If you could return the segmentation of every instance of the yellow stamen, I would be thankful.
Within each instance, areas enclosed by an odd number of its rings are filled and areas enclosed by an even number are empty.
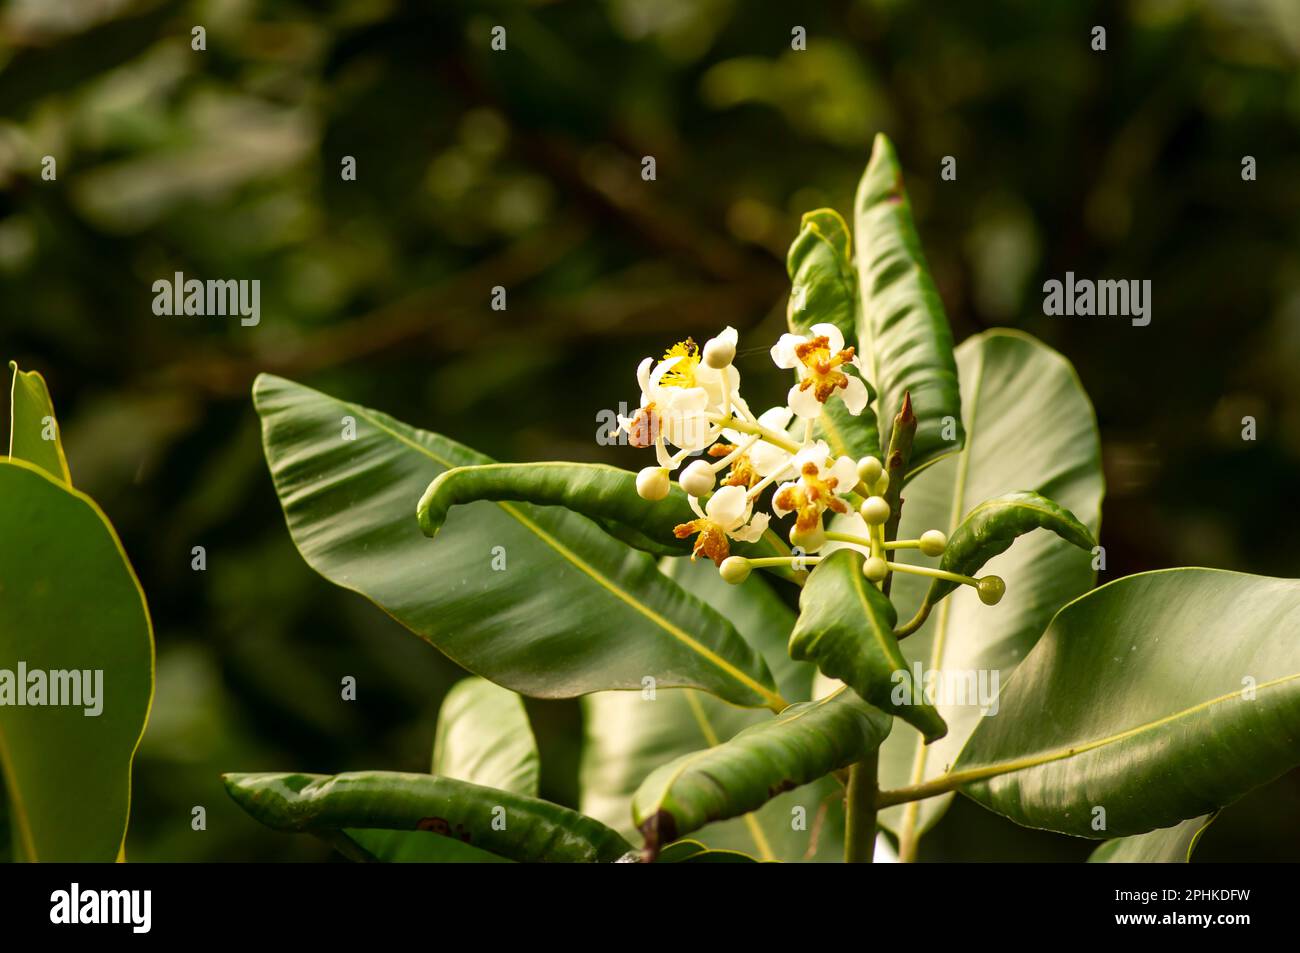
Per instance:
[[[720,525],[710,519],[697,519],[688,523],[680,524],[674,527],[674,535],[681,540],[698,533],[692,554],[692,560],[701,555],[708,557],[718,566],[730,555],[729,544],[726,534]]]
[[[674,345],[665,352],[663,359],[681,358],[660,378],[660,385],[690,388],[696,386],[695,371],[700,361],[699,347],[690,337]]]

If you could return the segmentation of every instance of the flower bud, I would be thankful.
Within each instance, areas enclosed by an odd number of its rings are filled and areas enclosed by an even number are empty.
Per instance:
[[[679,476],[679,483],[688,494],[695,497],[704,497],[713,489],[715,482],[715,473],[709,464],[702,460],[697,460],[688,465]]]
[[[857,465],[859,478],[869,489],[881,478],[883,471],[883,466],[880,460],[874,456],[865,456],[859,460]]]
[[[888,566],[885,559],[874,556],[865,560],[862,569],[864,576],[870,581],[874,583],[882,581],[888,573]]]
[[[662,467],[646,467],[638,472],[636,479],[636,488],[639,496],[649,501],[658,501],[663,499],[668,495],[670,488],[669,470]]]
[[[861,504],[859,511],[864,520],[870,525],[880,525],[886,522],[890,515],[890,507],[886,500],[879,496],[871,496]]]
[[[723,580],[734,585],[743,582],[750,574],[752,568],[748,559],[738,556],[730,556],[722,562],[719,571]]]
[[[873,495],[884,496],[887,491],[890,484],[890,477],[888,471],[883,471],[880,476],[871,487]]]
[[[703,361],[710,368],[721,370],[732,364],[736,353],[736,346],[734,342],[718,338],[711,338],[706,343],[703,350]]]
[[[814,553],[824,545],[826,540],[824,528],[819,520],[814,526],[807,529],[802,529],[796,524],[789,534],[789,540],[792,546],[798,547],[807,553]]]
[[[929,530],[922,534],[919,540],[919,549],[925,556],[939,556],[944,552],[947,542],[945,534],[938,530]]]
[[[977,584],[977,591],[981,602],[988,606],[996,605],[1002,598],[1005,592],[1005,582],[995,574],[978,579]]]

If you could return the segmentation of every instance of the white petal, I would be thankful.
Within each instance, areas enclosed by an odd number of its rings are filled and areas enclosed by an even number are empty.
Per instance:
[[[791,457],[789,453],[768,443],[760,441],[751,448],[749,452],[750,461],[756,472],[761,476],[765,477],[778,472],[784,467]]]
[[[788,488],[797,486],[797,482],[787,482],[779,485],[776,492],[773,497],[772,505],[775,515],[779,518],[783,517],[793,511],[784,507],[777,503],[777,499],[781,497],[783,492]]]
[[[655,448],[657,461],[660,466],[671,469],[674,464],[672,460],[672,456],[668,451],[664,442],[662,435],[655,441]]]
[[[654,358],[646,357],[639,365],[637,371],[637,378],[643,397],[643,406],[645,401],[645,398],[651,389],[650,380],[650,370],[654,362]]]
[[[675,356],[661,361],[656,365],[649,379],[650,389],[656,389],[660,387],[660,382],[663,376],[677,363],[683,359],[679,356]]]
[[[748,524],[729,533],[732,538],[745,542],[757,542],[766,531],[770,519],[767,513],[757,513]]]
[[[793,412],[786,406],[774,406],[765,411],[758,417],[757,421],[760,425],[773,430],[784,432],[789,423]]]
[[[688,500],[690,505],[697,516],[702,519],[707,518],[698,501],[698,498],[693,496],[688,496]],[[865,521],[863,525],[865,526]]]
[[[847,494],[858,482],[856,462],[850,457],[846,455],[836,459],[831,469],[831,475],[836,481],[835,492],[840,495]]]
[[[738,332],[733,326],[726,326],[723,330],[717,337],[718,341],[735,345],[738,341]]]
[[[829,323],[820,323],[812,326],[810,330],[814,336],[826,336],[828,340],[828,346],[832,355],[842,350],[844,346],[843,334],[836,325]]]
[[[747,490],[739,486],[730,485],[721,487],[711,496],[706,504],[706,511],[708,518],[718,524],[726,531],[732,530],[743,522],[748,511]]]
[[[788,333],[784,333],[778,341],[771,349],[771,355],[777,367],[785,369],[790,369],[802,366],[796,353],[796,348],[807,340],[805,337]]]
[[[685,450],[701,450],[713,443],[716,435],[703,410],[685,410],[678,408],[673,408],[661,414],[661,423],[664,436],[673,445]]]
[[[822,405],[817,399],[813,387],[801,390],[797,384],[789,390],[787,397],[789,405],[794,413],[803,419],[816,419],[821,415]]]
[[[836,393],[842,400],[851,414],[856,415],[860,414],[868,402],[868,393],[865,383],[860,379],[848,374],[848,383],[846,387],[837,389]]]

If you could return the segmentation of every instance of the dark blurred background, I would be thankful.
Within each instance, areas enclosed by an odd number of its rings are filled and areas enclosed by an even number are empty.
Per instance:
[[[632,372],[640,357],[731,323],[741,329],[747,390],[785,392],[765,350],[785,324],[785,253],[803,211],[829,204],[846,213],[877,130],[896,141],[924,245],[958,341],[990,325],[1024,327],[1073,360],[1099,412],[1108,487],[1103,526],[1108,578],[1161,566],[1206,565],[1287,577],[1300,575],[1295,488],[1300,472],[1300,74],[1300,5],[1290,0],[1157,0],[1087,3],[842,0],[801,8],[775,0],[572,0],[527,2],[10,0],[0,12],[0,356],[45,373],[61,417],[74,480],[110,514],[145,585],[157,629],[157,698],[136,766],[130,859],[326,859],[324,847],[263,830],[229,803],[216,780],[223,770],[427,769],[437,704],[459,672],[375,608],[315,577],[292,548],[266,471],[248,386],[261,369],[292,377],[511,460],[566,458],[640,466],[635,452],[596,443],[597,412],[637,398]],[[1198,859],[1300,859],[1300,775],[1292,773],[1229,809],[1203,840]],[[960,801],[923,846],[922,859],[1080,859],[1092,844],[1020,829]],[[1153,322],[1042,316],[1042,282],[1071,270],[1081,277],[1151,279]],[[154,316],[151,283],[179,270],[187,277],[261,279],[261,324],[243,328],[236,318]],[[580,723],[575,703],[529,703],[543,746],[545,796],[573,804]],[[358,702],[339,700],[342,676],[358,678]],[[192,806],[208,808],[208,831],[190,830]],[[957,157],[957,182],[939,180],[943,156]],[[191,546],[207,547],[208,570],[191,570]],[[1092,26],[1107,27],[1107,51],[1090,49]],[[494,25],[506,27],[507,52],[489,49]],[[1241,181],[1244,155],[1256,157],[1258,181]],[[807,28],[807,51],[791,51],[793,26]],[[356,157],[357,181],[341,181],[342,157]],[[44,155],[57,157],[57,181],[40,178]],[[507,311],[489,308],[495,285],[507,288]],[[641,157],[655,156],[657,179],[641,180]],[[205,27],[207,51],[191,50],[193,26]],[[1245,415],[1257,419],[1257,440],[1241,439]]]

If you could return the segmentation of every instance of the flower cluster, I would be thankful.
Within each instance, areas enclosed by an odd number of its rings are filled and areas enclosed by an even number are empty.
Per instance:
[[[660,360],[645,358],[636,371],[642,399],[635,415],[618,419],[633,446],[655,449],[657,465],[640,470],[636,482],[638,494],[649,501],[666,498],[674,470],[696,518],[674,527],[677,538],[694,538],[693,556],[711,558],[728,582],[741,583],[754,567],[813,564],[828,541],[861,548],[867,556],[862,572],[877,585],[894,569],[943,576],[974,585],[989,605],[1001,598],[1001,579],[976,580],[887,561],[885,551],[914,548],[931,557],[942,554],[948,541],[942,531],[930,530],[916,540],[886,541],[884,528],[890,517],[889,476],[878,458],[836,456],[824,440],[814,440],[815,425],[831,401],[838,400],[855,417],[868,405],[870,391],[858,358],[834,324],[815,324],[807,335],[783,334],[770,353],[777,367],[797,372],[785,404],[755,414],[740,394],[740,375],[734,365],[739,335],[729,326],[701,347],[690,339],[672,346]],[[773,517],[794,516],[788,539],[794,549],[789,556],[750,558],[732,555],[732,542],[753,543],[767,534]],[[845,527],[854,532],[830,532],[826,525],[826,512],[846,516]],[[765,490],[774,486],[769,513],[757,509]]]

